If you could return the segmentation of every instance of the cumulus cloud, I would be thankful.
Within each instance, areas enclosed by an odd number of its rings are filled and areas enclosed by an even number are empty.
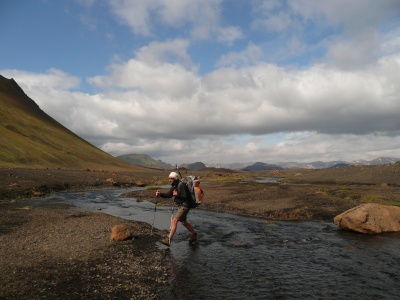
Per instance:
[[[177,39],[164,42],[152,42],[147,46],[143,47],[136,51],[136,58],[141,61],[145,62],[149,64],[165,63],[166,62],[173,63],[175,62],[182,65],[191,66],[191,59],[187,52],[187,49],[189,45],[189,41],[182,39]]]
[[[353,34],[362,33],[366,30],[379,27],[383,20],[394,18],[393,22],[399,14],[398,10],[400,6],[399,2],[395,0],[384,0],[379,2],[372,0],[358,0],[348,1],[344,0],[330,1],[318,1],[309,6],[309,0],[294,0],[287,3],[294,14],[298,14],[300,16],[306,21],[317,22],[321,24],[328,24],[343,28],[346,33],[351,33]]]
[[[249,162],[262,161],[267,163],[294,161],[300,162],[345,160],[350,161],[375,158],[380,156],[395,157],[399,155],[397,150],[400,146],[400,140],[383,135],[370,134],[362,135],[345,134],[341,135],[328,135],[311,132],[300,132],[287,134],[278,134],[280,142],[270,143],[274,138],[275,134],[260,136],[234,136],[203,140],[199,139],[187,141],[166,139],[150,140],[143,140],[139,143],[106,143],[102,149],[116,154],[137,153],[144,153],[172,164],[199,161],[218,164],[237,162]],[[386,145],[381,147],[378,145]]]
[[[98,76],[88,79],[88,82],[103,89],[124,88],[122,89],[139,91],[166,101],[169,99],[178,99],[191,97],[192,93],[196,91],[198,78],[194,72],[197,69],[191,64],[191,60],[186,52],[187,42],[182,40],[177,40],[164,43],[155,42],[141,49],[136,52],[136,57],[126,62],[117,63],[110,66],[108,68],[110,74],[106,76]]]
[[[186,24],[190,26],[190,35],[195,39],[204,39],[209,37],[215,30],[219,23],[218,7],[222,0],[194,0],[190,1],[180,0],[171,1],[165,0],[109,0],[109,4],[117,17],[124,23],[128,25],[134,33],[138,35],[149,36],[155,35],[155,25],[152,20],[171,27],[175,27]]]
[[[68,90],[80,87],[81,81],[78,77],[72,76],[60,70],[54,69],[50,69],[45,73],[35,73],[12,69],[8,69],[6,70],[2,70],[2,74],[7,77],[12,78],[17,78],[21,82],[23,86],[29,89],[36,87],[42,87],[58,89],[63,90]]]
[[[351,38],[352,39],[342,39],[333,43],[328,49],[326,56],[326,60],[335,65],[340,67],[344,69],[349,69],[362,68],[368,65],[378,59],[380,54],[380,41],[378,35],[374,30],[370,32],[365,32],[364,35]]]
[[[231,45],[235,41],[243,38],[243,33],[240,28],[232,26],[228,26],[230,27],[220,28],[218,31],[217,36],[217,40],[224,44]]]
[[[390,39],[392,44],[387,43],[385,49],[382,48],[382,36],[393,30],[397,31],[397,23],[400,16],[400,2],[393,0],[378,1],[370,0],[363,0],[347,1],[343,0],[333,1],[314,1],[311,6],[308,0],[281,1],[277,0],[264,0],[256,2],[255,11],[256,17],[253,22],[253,28],[269,33],[275,33],[274,42],[287,43],[286,53],[280,52],[282,49],[274,49],[272,44],[268,45],[270,51],[276,52],[273,56],[282,60],[301,56],[306,60],[306,53],[319,53],[321,60],[332,65],[346,69],[355,68],[361,68],[366,64],[373,63],[380,57],[395,43],[395,39]],[[301,45],[297,49],[297,56],[291,45]]]
[[[230,52],[222,56],[219,60],[216,65],[218,67],[227,66],[231,66],[236,67],[252,65],[258,62],[260,62],[264,55],[262,49],[254,44],[255,43],[250,43],[243,52]]]

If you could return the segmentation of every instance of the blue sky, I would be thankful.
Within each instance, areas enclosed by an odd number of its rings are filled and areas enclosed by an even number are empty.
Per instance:
[[[191,0],[58,0],[5,0],[0,3],[0,32],[2,39],[0,50],[0,74],[8,78],[14,78],[29,96],[47,113],[69,129],[110,154],[145,153],[172,164],[199,161],[206,163],[307,161],[372,159],[381,156],[400,157],[400,86],[398,76],[400,69],[400,0],[343,0],[327,1],[305,0]]]

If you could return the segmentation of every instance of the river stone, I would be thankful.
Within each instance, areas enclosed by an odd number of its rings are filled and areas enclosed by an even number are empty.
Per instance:
[[[400,207],[394,206],[382,205],[371,203],[362,204],[344,212],[334,218],[334,223],[340,228],[354,231],[362,233],[372,233],[393,232],[400,231]]]
[[[132,227],[127,225],[115,225],[112,229],[110,240],[121,241],[128,240],[133,238],[132,231]]]

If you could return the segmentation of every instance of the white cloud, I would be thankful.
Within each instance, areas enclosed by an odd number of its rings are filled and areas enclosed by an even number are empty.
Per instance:
[[[193,1],[180,0],[109,0],[109,3],[116,16],[124,23],[128,25],[135,34],[147,36],[156,35],[155,28],[156,24],[160,23],[166,26],[175,27],[185,24],[190,25],[190,35],[195,39],[207,39],[219,24],[219,19],[218,8],[221,0],[191,0]]]
[[[104,145],[103,149],[117,155],[129,153],[144,153],[172,164],[176,164],[199,161],[211,163],[252,162],[260,161],[271,163],[292,161],[303,162],[309,162],[318,160],[327,161],[343,160],[350,161],[361,159],[372,159],[380,156],[399,157],[400,139],[377,134],[359,135],[332,135],[318,134],[314,132],[303,132],[296,134],[279,134],[284,141],[273,144],[269,143],[269,139],[274,139],[273,135],[251,136],[244,140],[238,136],[232,138],[222,137],[217,139],[199,140],[191,140],[187,141],[162,139],[152,140],[144,140],[130,144],[126,143],[121,144],[111,143]]]
[[[137,91],[147,94],[142,98],[146,98],[150,95],[162,101],[170,101],[167,99],[173,99],[190,98],[197,88],[198,84],[198,79],[195,73],[196,69],[191,63],[191,59],[186,52],[188,45],[187,41],[183,40],[176,40],[163,43],[154,42],[147,46],[140,49],[136,52],[136,57],[126,62],[120,61],[108,67],[110,74],[107,76],[98,76],[88,79],[88,82],[105,90],[119,88]]]
[[[143,62],[132,59],[125,64],[121,65],[112,65],[110,76],[100,76],[88,79],[90,83],[102,88],[107,89],[119,88],[136,90],[147,94],[147,95],[168,101],[174,99],[178,99],[191,97],[197,86],[197,77],[178,65],[168,64],[162,64],[155,68]]]
[[[328,50],[326,57],[326,60],[331,61],[332,64],[339,66],[344,69],[348,69],[361,68],[368,65],[376,60],[379,56],[379,50],[380,46],[379,39],[376,32],[365,33],[365,36],[359,36],[348,40],[342,39],[332,44],[332,45]]]
[[[162,63],[167,63],[178,64],[188,69],[193,69],[191,58],[187,53],[187,49],[190,44],[188,40],[180,39],[176,39],[163,42],[152,42],[147,46],[141,48],[135,53],[137,60],[150,65],[156,65]]]
[[[383,56],[385,56],[395,54],[400,52],[400,28],[395,30],[394,30],[384,34],[382,40],[383,38],[383,41],[381,45],[381,51]]]
[[[218,30],[217,36],[217,40],[221,42],[222,43],[229,45],[232,45],[233,42],[244,37],[243,33],[240,28],[232,26],[229,27],[221,28]]]
[[[65,90],[79,88],[81,82],[79,78],[74,76],[69,75],[61,70],[54,69],[50,69],[45,73],[39,73],[27,72],[19,70],[11,69],[1,71],[3,75],[9,78],[17,78],[26,88],[31,89],[38,87],[48,87],[56,89]]]
[[[101,148],[114,154],[122,154],[129,149],[133,152],[147,152],[181,162],[196,157],[204,161],[245,160],[284,160],[293,157],[308,159],[315,157],[328,159],[347,158],[356,159],[362,148],[366,155],[383,151],[394,155],[396,150],[387,150],[379,146],[379,141],[395,146],[399,143],[398,136],[400,105],[398,98],[400,91],[397,77],[400,66],[400,55],[383,58],[376,64],[361,71],[345,71],[322,65],[316,65],[305,70],[287,69],[264,63],[245,68],[222,68],[201,77],[177,64],[162,63],[150,58],[150,64],[134,59],[112,66],[109,75],[92,78],[91,82],[105,88],[104,93],[92,95],[69,91],[79,84],[79,79],[59,71],[52,70],[45,74],[35,74],[12,70],[0,72],[6,76],[13,76],[28,95],[36,101],[42,109],[70,129]],[[310,132],[305,135],[281,135],[287,140],[270,144],[268,140],[273,134]],[[148,57],[139,51],[141,59],[148,62]],[[243,133],[251,138],[239,141]]]
[[[263,31],[270,35],[271,41],[266,43],[265,48],[269,50],[270,57],[277,61],[281,61],[302,58],[306,63],[312,52],[315,58],[307,63],[313,63],[317,59],[316,54],[326,63],[345,69],[363,67],[375,62],[380,57],[390,52],[390,48],[399,49],[394,36],[398,36],[398,20],[400,16],[400,2],[396,0],[375,1],[371,0],[360,0],[348,1],[344,0],[332,1],[315,1],[301,0],[284,1],[276,0],[265,0],[256,2],[255,15],[253,22],[253,28]],[[389,39],[391,43],[386,42],[383,46],[381,39],[388,35],[393,35]],[[281,48],[275,49],[274,44],[279,44]]]
[[[232,66],[236,67],[252,65],[260,61],[263,57],[263,52],[261,48],[252,43],[251,42],[243,52],[232,52],[225,54],[221,57],[217,63],[217,67],[226,66]]]
[[[362,33],[378,26],[385,20],[398,16],[399,14],[400,3],[396,0],[385,0],[381,1],[369,0],[356,0],[348,1],[344,0],[326,1],[314,1],[311,6],[309,0],[293,0],[288,3],[293,13],[301,16],[305,21],[323,23],[328,23],[340,27],[344,27],[345,32],[353,34]]]
[[[283,12],[279,12],[280,13],[265,16],[262,18],[256,19],[253,23],[253,27],[255,28],[259,28],[263,29],[267,31],[278,32],[282,32],[293,26],[293,22],[291,18],[288,14]]]
[[[134,0],[130,1],[122,0],[110,0],[109,3],[115,15],[119,18],[121,22],[128,25],[131,29],[134,34],[148,36],[152,34],[152,30],[150,22],[150,14],[151,10],[156,9],[159,1],[149,0]]]
[[[272,32],[282,32],[290,28],[293,28],[297,25],[294,18],[290,13],[290,10],[285,9],[285,2],[278,0],[263,0],[259,1],[255,1],[253,9],[256,17],[254,19],[252,23],[252,27],[256,29],[266,30]]]

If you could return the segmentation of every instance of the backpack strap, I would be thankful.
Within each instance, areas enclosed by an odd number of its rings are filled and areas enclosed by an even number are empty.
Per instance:
[[[181,182],[181,181],[177,184],[183,184],[186,192],[187,200],[188,201],[181,203],[184,205],[185,205],[190,208],[194,208],[196,206],[195,203],[195,199],[193,199],[193,196],[190,190],[189,189],[188,185],[184,182]]]
[[[186,194],[186,201],[184,201],[178,198],[176,202],[178,205],[182,205],[191,206],[189,205],[191,197],[190,193],[186,184],[180,181],[179,182],[177,186],[177,190],[179,191],[180,190],[182,185],[185,190]]]

